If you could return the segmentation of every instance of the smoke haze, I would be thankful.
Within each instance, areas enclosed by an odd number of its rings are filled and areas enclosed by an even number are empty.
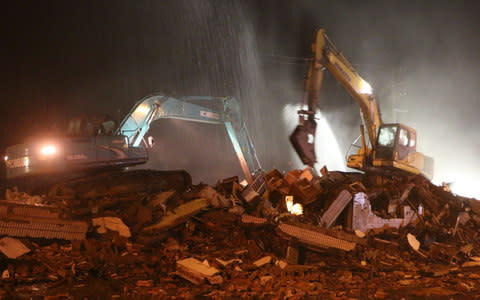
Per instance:
[[[2,12],[2,53],[1,108],[3,115],[0,126],[1,148],[20,141],[26,136],[63,124],[73,115],[108,113],[121,118],[137,100],[153,92],[163,92],[175,95],[235,96],[239,101],[262,164],[266,171],[274,167],[288,171],[292,159],[282,112],[286,105],[299,103],[302,98],[302,83],[306,68],[305,59],[309,56],[312,33],[323,26],[336,45],[371,85],[377,95],[385,122],[399,121],[417,129],[419,150],[433,157],[436,163],[436,180],[472,182],[478,181],[479,147],[477,118],[480,108],[477,94],[480,64],[479,9],[476,1],[272,1],[183,1],[85,1],[74,3],[62,1],[9,3]],[[150,134],[156,137],[157,146],[151,153],[150,168],[183,168],[192,173],[195,182],[207,182],[241,173],[225,130],[221,127],[173,120],[154,123]],[[330,75],[325,77],[319,106],[333,131],[342,151],[358,136],[360,121],[358,108],[348,95]],[[480,195],[474,186],[467,196]]]

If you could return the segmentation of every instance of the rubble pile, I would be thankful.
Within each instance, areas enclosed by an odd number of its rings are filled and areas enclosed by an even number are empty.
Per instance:
[[[75,189],[49,196],[30,196],[15,190],[7,192],[6,200],[0,201],[0,249],[1,297],[29,298],[33,296],[48,296],[53,299],[90,297],[111,298],[230,298],[302,299],[307,297],[352,299],[423,298],[427,297],[462,298],[478,295],[480,278],[480,242],[478,237],[480,224],[480,206],[476,200],[454,195],[445,188],[433,185],[423,177],[391,174],[387,177],[374,174],[330,172],[324,167],[318,177],[310,169],[296,170],[283,174],[275,169],[258,177],[254,183],[244,187],[235,176],[221,181],[214,186],[202,184],[185,186],[161,184],[161,188],[149,188],[147,184],[122,182],[122,187],[115,186],[91,189],[84,185],[81,192]],[[62,231],[62,226],[69,228],[75,224],[75,235]],[[13,230],[5,225],[12,224],[30,224]]]

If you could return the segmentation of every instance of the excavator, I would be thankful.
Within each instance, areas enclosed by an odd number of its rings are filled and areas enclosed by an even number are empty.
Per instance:
[[[148,159],[147,147],[152,146],[152,138],[144,139],[151,123],[160,119],[180,119],[190,121],[224,125],[232,143],[243,172],[248,183],[252,183],[255,172],[261,169],[253,144],[241,114],[238,101],[233,97],[187,96],[177,98],[161,94],[156,94],[145,97],[136,103],[117,128],[112,120],[105,120],[99,124],[94,122],[88,122],[81,118],[74,119],[69,124],[66,136],[47,139],[33,139],[25,143],[7,147],[5,158],[7,180],[21,180],[25,178],[36,178],[56,175],[79,174],[83,172],[95,173],[102,170],[120,169],[140,164],[146,163]],[[220,108],[213,109],[196,103],[207,103]]]
[[[48,202],[31,203],[32,199],[26,200],[8,200],[9,190],[6,194],[7,201],[0,201],[0,235],[40,238],[52,238],[72,240],[85,238],[88,227],[87,222],[64,217],[71,215],[81,215],[87,212],[99,211],[99,207],[108,208],[110,204],[109,199],[119,191],[124,194],[126,189],[131,192],[155,192],[167,190],[185,191],[191,184],[191,176],[183,170],[162,171],[144,170],[133,170],[125,172],[125,168],[147,162],[148,158],[147,148],[152,146],[152,139],[144,138],[152,122],[167,118],[224,125],[230,138],[248,184],[244,191],[246,198],[256,196],[265,185],[260,171],[261,167],[240,110],[239,104],[234,97],[173,97],[161,94],[155,94],[144,98],[137,102],[119,125],[110,119],[101,118],[97,119],[75,118],[68,125],[66,135],[58,135],[53,138],[33,138],[22,144],[18,144],[7,148],[5,158],[7,179],[13,184],[22,183],[41,182],[42,191],[48,191]],[[59,205],[50,205],[51,201]],[[54,178],[59,181],[49,182]]]
[[[371,171],[386,174],[398,171],[409,174],[421,174],[430,179],[433,175],[433,159],[416,151],[417,139],[417,132],[412,128],[400,123],[386,123],[382,121],[377,101],[369,83],[363,79],[336,47],[326,34],[324,29],[320,29],[315,32],[315,36],[312,46],[312,57],[310,61],[307,75],[304,84],[304,102],[308,105],[307,109],[298,111],[300,121],[298,125],[290,136],[290,141],[303,163],[313,167],[316,161],[315,146],[315,133],[316,129],[315,112],[317,107],[324,73],[327,69],[357,103],[359,107],[363,123],[360,127],[361,131],[361,145],[357,153],[349,156],[347,160],[347,167],[367,172]],[[365,130],[368,138],[368,141],[365,136]]]

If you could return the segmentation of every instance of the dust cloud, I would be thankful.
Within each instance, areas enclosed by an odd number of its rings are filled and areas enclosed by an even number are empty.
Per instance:
[[[289,133],[282,117],[283,107],[300,103],[302,98],[302,84],[314,30],[323,27],[342,52],[372,86],[377,96],[385,123],[398,121],[417,129],[419,150],[435,158],[436,172],[435,182],[456,182],[455,192],[468,196],[480,197],[480,193],[475,184],[479,179],[478,96],[480,61],[479,10],[476,1],[331,1],[287,0],[243,1],[183,0],[179,1],[117,1],[109,6],[95,1],[76,3],[53,1],[40,5],[12,3],[4,9],[3,48],[4,81],[1,91],[2,111],[9,112],[1,121],[2,147],[51,123],[61,124],[72,115],[109,113],[120,119],[138,99],[155,92],[179,95],[235,96],[239,101],[248,127],[264,169],[289,170],[293,158],[288,140]],[[156,137],[157,147],[151,151],[148,167],[159,169],[187,169],[196,181],[211,182],[219,178],[242,174],[224,127],[170,120],[154,123],[149,134]],[[324,80],[319,107],[335,136],[342,153],[359,134],[360,117],[358,108],[349,96],[332,77],[327,75]],[[325,157],[326,166],[334,163]]]

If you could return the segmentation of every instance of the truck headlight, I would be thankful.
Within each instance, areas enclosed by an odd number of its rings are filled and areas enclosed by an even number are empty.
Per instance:
[[[51,145],[45,145],[47,146],[43,146],[40,151],[43,155],[48,155],[48,156],[56,154],[57,150],[55,146]]]

